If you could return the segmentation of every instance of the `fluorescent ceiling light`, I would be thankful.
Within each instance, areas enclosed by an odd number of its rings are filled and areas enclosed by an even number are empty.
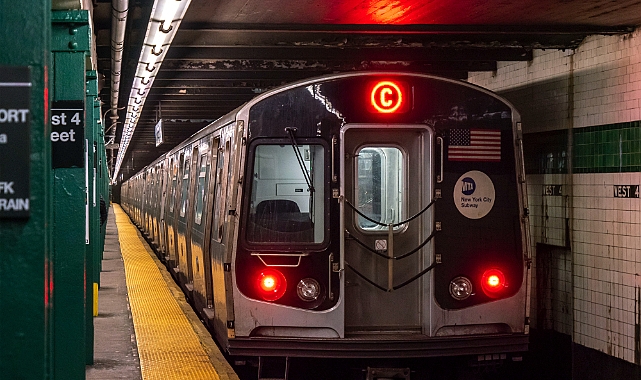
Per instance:
[[[128,107],[113,175],[114,184],[117,177],[129,144],[142,111],[146,98],[169,47],[190,4],[191,0],[155,0],[148,25],[135,76],[130,93]]]

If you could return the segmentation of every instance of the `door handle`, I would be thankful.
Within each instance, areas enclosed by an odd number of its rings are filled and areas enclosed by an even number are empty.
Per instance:
[[[335,167],[335,150],[337,142],[337,138],[336,135],[333,135],[331,141],[331,166],[332,178],[332,182],[336,183],[338,179],[336,174]]]
[[[438,165],[439,167],[439,171],[436,178],[437,179],[437,183],[442,183],[444,174],[443,169],[444,151],[443,142],[443,138],[441,137],[437,137],[437,143],[440,147],[439,152],[439,161]]]

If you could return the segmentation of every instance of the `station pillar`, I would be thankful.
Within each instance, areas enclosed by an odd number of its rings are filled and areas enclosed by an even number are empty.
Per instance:
[[[52,202],[49,132],[49,85],[51,0],[25,0],[18,3],[7,0],[0,0],[0,110],[16,110],[18,117],[11,120],[0,118],[0,183],[2,188],[0,198],[0,378],[34,380],[52,378],[52,328],[50,315],[51,309],[51,243]]]
[[[86,162],[89,153],[85,138],[86,58],[90,47],[89,12],[82,10],[52,11],[51,50],[53,59],[52,70],[51,144],[52,149],[53,231],[53,280],[54,284],[53,307],[54,332],[53,353],[54,379],[84,379],[86,356],[86,305],[87,301],[86,276],[86,246],[89,240],[89,211]]]

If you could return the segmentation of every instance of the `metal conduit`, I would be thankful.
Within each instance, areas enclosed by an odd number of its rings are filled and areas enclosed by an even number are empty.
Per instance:
[[[110,119],[111,119],[110,129],[113,129],[112,134],[115,138],[116,128],[113,128],[118,118],[118,108],[119,92],[124,44],[125,33],[128,13],[128,0],[112,0],[112,17],[111,40],[111,101],[110,105],[111,113]]]

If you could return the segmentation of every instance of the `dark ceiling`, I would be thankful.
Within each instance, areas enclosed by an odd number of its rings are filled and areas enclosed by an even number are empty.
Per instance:
[[[589,34],[627,34],[641,23],[641,1],[539,0],[193,0],[153,84],[120,171],[125,179],[209,122],[218,118],[265,90],[292,81],[334,72],[375,69],[422,72],[464,79],[470,71],[494,71],[498,61],[522,61],[531,59],[533,49],[574,49]],[[130,0],[122,70],[119,107],[126,106],[153,2],[149,0]],[[97,38],[98,72],[105,79],[100,93],[104,111],[110,107],[111,48],[111,1],[94,0],[93,20]],[[154,127],[160,117],[165,125],[165,143],[155,148]],[[118,124],[117,143],[120,139],[122,124]],[[126,117],[121,110],[120,122]]]

